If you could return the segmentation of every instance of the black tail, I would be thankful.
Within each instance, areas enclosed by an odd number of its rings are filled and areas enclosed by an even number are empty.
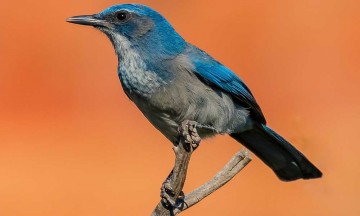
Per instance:
[[[250,130],[235,134],[231,134],[232,137],[244,145],[255,154],[272,169],[281,180],[286,181],[291,181],[302,178],[307,179],[318,178],[322,176],[321,171],[314,166],[306,157],[282,137],[266,126],[261,124],[262,125],[256,125]]]

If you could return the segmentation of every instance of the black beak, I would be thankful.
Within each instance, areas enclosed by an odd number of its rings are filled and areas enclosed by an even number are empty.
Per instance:
[[[98,26],[104,26],[105,22],[104,20],[99,19],[94,16],[96,15],[82,15],[80,16],[74,16],[67,19],[66,21],[71,23],[83,25]]]

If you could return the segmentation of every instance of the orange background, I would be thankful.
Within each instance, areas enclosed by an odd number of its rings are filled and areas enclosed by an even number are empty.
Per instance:
[[[111,5],[123,1],[44,1],[1,1],[0,44],[0,216],[86,216],[149,215],[159,199],[159,187],[173,165],[173,155],[170,143],[153,128],[123,93],[116,74],[117,62],[112,46],[105,36],[91,28],[65,23],[68,16],[96,13]],[[321,180],[281,183],[270,170],[256,158],[230,183],[182,215],[250,215],[254,216],[271,215],[281,216],[360,215],[360,143],[360,58],[360,1],[341,0],[310,0],[296,1],[280,0],[168,1],[141,1],[161,12],[187,40],[202,48],[240,75],[250,87],[264,111],[270,126],[287,138],[310,158],[325,173]],[[210,178],[241,146],[225,135],[204,142],[193,156],[185,189],[188,192]]]

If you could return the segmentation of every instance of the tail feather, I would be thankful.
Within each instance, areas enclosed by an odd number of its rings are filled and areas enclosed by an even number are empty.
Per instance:
[[[257,124],[251,129],[240,133],[232,134],[230,135],[245,146],[255,154],[274,171],[279,178],[284,181],[291,181],[302,178],[303,179],[307,179],[318,178],[322,176],[321,171],[317,168],[300,152],[282,137],[265,125]]]

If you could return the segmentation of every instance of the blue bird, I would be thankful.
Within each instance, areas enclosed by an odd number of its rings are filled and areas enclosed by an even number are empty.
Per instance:
[[[270,167],[281,180],[288,181],[299,179],[308,179],[321,177],[322,173],[300,152],[282,137],[267,126],[265,118],[251,91],[237,75],[203,51],[183,39],[162,15],[146,6],[138,4],[124,4],[112,6],[97,14],[71,17],[66,20],[72,23],[92,26],[106,34],[112,43],[118,58],[118,74],[125,93],[136,105],[150,122],[168,139],[175,144],[178,140],[178,133],[177,129],[184,120],[190,120],[207,127],[198,130],[202,138],[210,137],[219,134],[228,134],[253,152],[266,164]]]

